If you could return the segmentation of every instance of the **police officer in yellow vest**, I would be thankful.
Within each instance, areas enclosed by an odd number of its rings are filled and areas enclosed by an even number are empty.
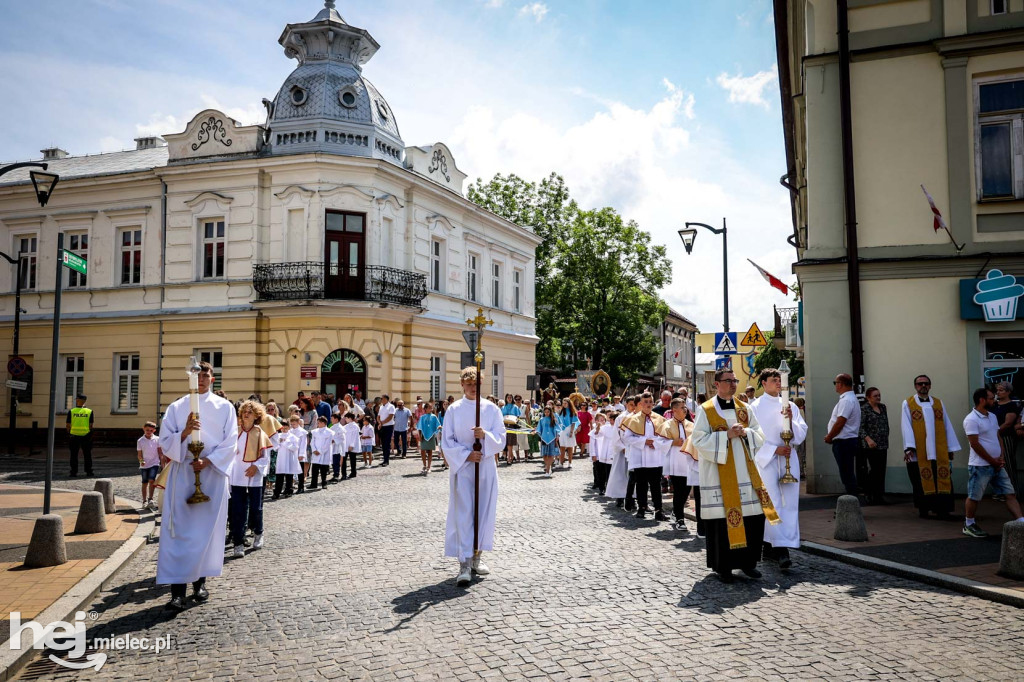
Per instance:
[[[67,429],[69,434],[70,460],[70,477],[76,477],[78,472],[78,456],[80,448],[84,455],[85,474],[93,477],[92,452],[93,410],[84,406],[87,399],[85,395],[79,394],[76,401],[76,407],[69,411],[66,422]]]

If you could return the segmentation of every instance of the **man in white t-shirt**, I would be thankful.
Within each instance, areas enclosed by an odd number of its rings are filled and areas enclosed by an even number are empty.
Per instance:
[[[395,405],[390,400],[389,395],[385,394],[382,397],[382,403],[378,411],[377,417],[378,421],[383,461],[381,466],[385,467],[389,466],[390,455],[395,424],[394,420],[396,409]]]
[[[976,511],[987,485],[991,484],[994,494],[1005,496],[1007,508],[1016,520],[1024,521],[1019,503],[1005,466],[1005,454],[999,434],[999,420],[992,411],[995,403],[994,393],[986,388],[979,388],[973,394],[975,408],[964,418],[963,425],[971,448],[968,463],[968,496],[965,502],[965,523],[962,533],[970,537],[983,538],[988,536],[975,521]]]
[[[861,411],[859,402],[853,388],[853,378],[848,374],[843,373],[836,376],[833,384],[840,397],[832,412],[824,442],[831,445],[845,492],[849,495],[857,496],[857,484],[855,468],[855,460],[859,447],[859,435]]]

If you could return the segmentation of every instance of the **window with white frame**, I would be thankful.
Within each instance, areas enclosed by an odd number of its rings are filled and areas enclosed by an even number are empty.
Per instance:
[[[225,260],[226,244],[225,223],[222,218],[203,219],[200,226],[201,240],[201,259],[202,267],[201,278],[206,279],[224,278],[225,274]]]
[[[139,373],[140,355],[136,353],[120,353],[114,355],[114,377],[113,384],[115,391],[113,406],[115,412],[128,413],[138,412]]]
[[[431,291],[442,292],[442,278],[445,271],[443,262],[444,252],[442,240],[434,238],[431,242],[430,282]]]
[[[521,299],[522,271],[514,268],[513,275],[513,308],[514,312],[519,313],[522,311],[521,304]]]
[[[496,396],[500,398],[504,396],[503,385],[503,362],[492,362],[492,381],[491,385],[492,389],[492,395]]]
[[[212,390],[221,390],[222,384],[222,364],[223,356],[222,349],[214,349],[194,349],[194,355],[199,361],[208,363],[213,367],[214,373],[214,378]]]
[[[467,298],[471,301],[475,302],[478,300],[477,295],[478,288],[479,268],[478,263],[479,259],[476,254],[469,254],[468,261],[467,292]]]
[[[1007,13],[1007,0],[990,0],[990,15],[999,15]]]
[[[88,261],[89,249],[89,236],[87,232],[68,232],[65,236],[65,250],[69,251],[79,256]],[[69,288],[85,288],[87,285],[87,275],[68,268],[62,268],[66,274],[66,286]]]
[[[501,292],[501,264],[497,262],[492,262],[491,297],[491,306],[495,308],[501,308],[502,301]]]
[[[119,281],[123,285],[141,284],[142,246],[142,232],[141,227],[121,228],[119,236],[120,252],[120,276]]]
[[[444,355],[432,355],[430,358],[430,371],[429,375],[430,381],[430,399],[435,401],[440,400],[444,397],[445,391],[444,372],[445,370]]]
[[[1024,199],[1024,90],[1024,75],[1019,74],[1015,77],[999,77],[976,79],[975,84],[976,125],[975,130],[975,157],[977,173],[977,196],[979,200]]]
[[[14,250],[18,255],[20,262],[21,287],[23,291],[33,290],[37,287],[38,243],[38,237],[34,235],[19,235],[14,237]]]
[[[63,355],[62,360],[62,373],[64,404],[63,412],[69,411],[75,407],[77,395],[84,394],[84,355]]]

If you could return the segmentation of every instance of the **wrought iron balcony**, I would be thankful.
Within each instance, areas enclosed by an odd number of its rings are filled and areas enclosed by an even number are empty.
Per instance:
[[[325,276],[325,264],[321,262],[260,263],[254,267],[253,283],[260,301],[323,299],[357,300],[420,307],[426,295],[426,275],[384,266],[368,265],[359,269],[360,277]]]

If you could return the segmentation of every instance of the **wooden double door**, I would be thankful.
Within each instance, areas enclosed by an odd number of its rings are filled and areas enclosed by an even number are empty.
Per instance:
[[[325,298],[357,300],[365,299],[366,294],[366,272],[365,265],[366,219],[365,214],[334,211],[327,211],[326,216],[324,267],[324,284]]]

